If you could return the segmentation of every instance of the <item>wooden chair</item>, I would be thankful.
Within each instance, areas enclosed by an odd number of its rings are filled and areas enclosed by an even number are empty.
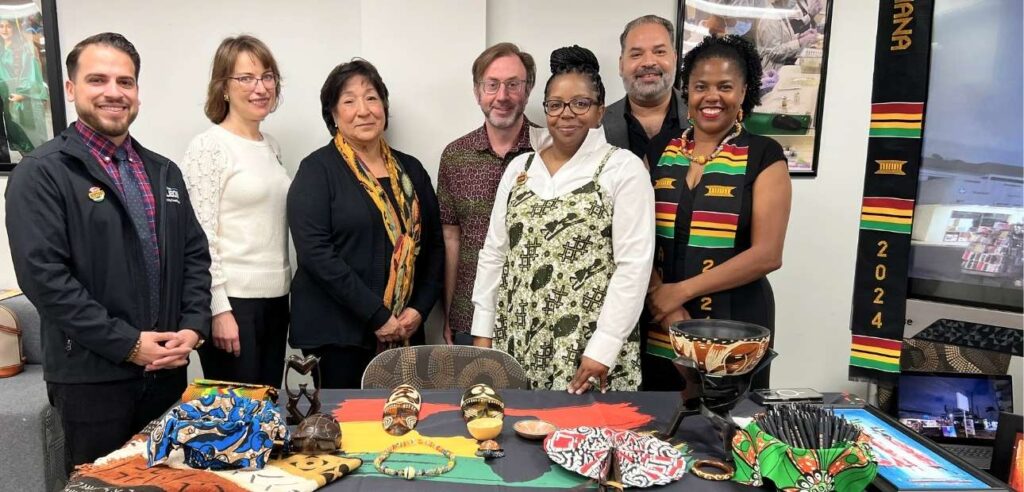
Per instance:
[[[364,372],[361,385],[363,389],[392,389],[401,384],[409,384],[419,389],[465,389],[477,383],[485,383],[496,389],[529,389],[530,385],[523,368],[515,359],[503,351],[481,347],[453,345],[427,345],[391,349],[378,354],[369,364]]]

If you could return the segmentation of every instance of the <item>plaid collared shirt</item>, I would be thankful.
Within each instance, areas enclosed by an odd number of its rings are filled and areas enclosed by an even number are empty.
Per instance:
[[[82,138],[91,154],[112,179],[123,197],[124,191],[119,169],[113,157],[118,147],[106,137],[98,133],[80,121],[76,121],[74,125],[76,130]],[[121,146],[126,152],[129,162],[129,166],[141,188],[148,223],[152,234],[156,238],[156,207],[154,195],[141,157],[135,151],[131,143],[131,138],[126,138]]]

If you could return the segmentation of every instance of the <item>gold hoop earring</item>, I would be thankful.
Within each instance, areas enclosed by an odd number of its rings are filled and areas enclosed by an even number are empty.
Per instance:
[[[744,113],[742,109],[740,109],[738,114],[737,119],[738,122],[742,122],[744,118]]]

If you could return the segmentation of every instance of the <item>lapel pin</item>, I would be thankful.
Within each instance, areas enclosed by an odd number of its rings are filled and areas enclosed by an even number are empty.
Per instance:
[[[105,198],[105,192],[99,186],[94,186],[89,189],[88,196],[92,201],[97,202],[102,202]]]

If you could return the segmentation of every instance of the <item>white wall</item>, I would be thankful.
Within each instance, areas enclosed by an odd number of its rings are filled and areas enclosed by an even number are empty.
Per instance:
[[[293,174],[301,158],[327,142],[330,137],[320,115],[319,93],[325,77],[334,66],[362,53],[361,2],[357,0],[307,0],[290,4],[265,1],[221,0],[214,2],[199,0],[180,0],[172,2],[147,2],[144,9],[134,0],[61,0],[57,6],[61,48],[64,55],[81,39],[101,31],[121,32],[136,45],[141,57],[140,90],[141,108],[131,132],[143,145],[176,161],[180,161],[191,138],[211,125],[202,113],[213,54],[223,37],[245,33],[254,35],[264,41],[276,55],[283,78],[281,107],[267,119],[263,129],[281,141],[285,164]],[[68,104],[68,123],[75,120],[74,108]]]
[[[624,88],[618,73],[619,37],[625,24],[637,17],[648,14],[656,14],[675,22],[676,2],[672,0],[648,0],[633,2],[609,0],[594,1],[582,0],[562,0],[555,2],[544,0],[488,0],[487,43],[491,45],[503,41],[513,42],[534,57],[537,67],[537,85],[532,94],[526,115],[535,123],[544,126],[545,118],[541,105],[544,85],[550,75],[549,56],[554,49],[575,44],[590,49],[597,56],[601,69],[601,77],[606,89],[606,105],[624,97]]]
[[[627,2],[612,0],[490,0],[486,2],[451,0],[311,0],[289,3],[253,0],[147,2],[144,9],[131,0],[58,0],[61,43],[65,54],[79,39],[104,29],[122,32],[135,43],[142,55],[141,114],[132,131],[143,143],[173,159],[180,159],[190,138],[209,125],[201,113],[212,53],[221,37],[245,31],[263,39],[276,54],[285,80],[282,108],[268,119],[264,128],[282,143],[286,165],[293,173],[301,158],[327,141],[328,136],[319,115],[319,89],[330,67],[359,55],[376,64],[392,93],[392,118],[388,138],[395,147],[418,157],[434,177],[442,146],[480,124],[481,116],[472,95],[470,68],[473,59],[486,45],[510,40],[535,56],[538,66],[538,88],[532,94],[527,114],[535,122],[543,122],[540,104],[551,49],[576,43],[596,51],[610,102],[621,98],[624,91],[617,71],[618,37],[626,21],[652,12],[675,20],[674,0]],[[771,276],[777,300],[777,359],[773,366],[773,385],[864,392],[866,385],[847,382],[849,323],[860,201],[867,144],[877,2],[835,0],[834,5],[818,178],[794,181],[793,210],[782,269]],[[0,244],[0,286],[14,285],[6,234]],[[429,333],[436,340],[436,322]],[[1013,369],[1019,377],[1019,357]]]
[[[869,126],[875,39],[878,8],[877,2],[839,0],[834,2],[829,50],[817,178],[793,181],[793,206],[787,237],[782,268],[770,276],[777,304],[775,349],[780,355],[773,365],[772,382],[777,386],[824,388],[831,390],[845,389],[863,395],[866,385],[847,382],[850,339],[849,329],[855,261],[859,227],[859,206],[863,190],[863,176],[867,153],[867,130]]]

